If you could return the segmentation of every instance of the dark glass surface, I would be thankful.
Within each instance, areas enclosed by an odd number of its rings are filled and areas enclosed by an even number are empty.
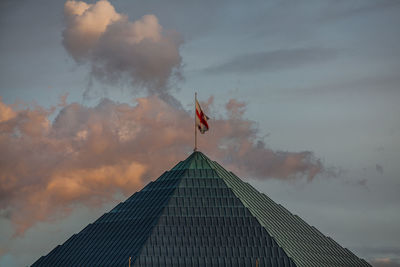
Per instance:
[[[208,159],[205,155],[195,151],[191,156],[160,176],[156,181],[152,182],[91,224],[43,257],[37,260],[32,266],[128,266],[129,257],[133,257],[131,266],[183,266],[187,267],[196,266],[256,266],[257,258],[260,266],[280,266],[284,267],[301,266],[370,266],[363,260],[358,258],[348,250],[341,247],[331,239],[322,235],[319,231],[271,200],[237,177],[224,169],[217,163]]]

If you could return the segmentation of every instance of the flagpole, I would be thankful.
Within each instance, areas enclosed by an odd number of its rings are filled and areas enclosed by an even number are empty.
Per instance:
[[[197,151],[197,136],[196,121],[196,115],[197,117],[196,110],[197,96],[197,92],[195,92],[195,107],[194,122],[195,139],[195,141],[194,151]]]

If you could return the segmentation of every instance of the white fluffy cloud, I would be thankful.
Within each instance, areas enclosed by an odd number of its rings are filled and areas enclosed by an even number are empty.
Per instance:
[[[131,22],[126,15],[117,13],[111,3],[106,0],[101,0],[92,5],[84,2],[70,0],[65,3],[64,12],[66,27],[63,33],[63,45],[72,57],[79,63],[87,63],[91,66],[91,74],[103,81],[114,82],[128,78],[136,88],[146,89],[151,94],[167,95],[168,89],[168,84],[171,79],[181,77],[179,72],[182,60],[179,51],[182,40],[175,31],[165,31],[159,23],[156,15],[146,15],[138,20]]]

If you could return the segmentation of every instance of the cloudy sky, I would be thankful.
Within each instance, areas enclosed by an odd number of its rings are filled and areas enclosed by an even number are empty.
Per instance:
[[[104,213],[190,154],[193,142],[193,99],[195,90],[209,118],[211,130],[199,140],[200,150],[234,172],[279,203],[375,266],[400,266],[400,15],[400,0],[255,1],[124,1],[2,0],[0,7],[0,266],[22,266],[30,264]]]

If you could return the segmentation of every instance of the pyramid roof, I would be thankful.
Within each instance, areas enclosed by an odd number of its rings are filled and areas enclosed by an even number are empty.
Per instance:
[[[137,192],[78,233],[70,237],[67,241],[36,261],[32,266],[127,266],[131,257],[131,266],[251,266],[280,266],[284,267],[303,266],[307,267],[334,266],[370,266],[368,263],[320,232],[312,226],[245,182],[200,152],[195,151],[185,160],[180,162],[169,171],[164,172],[159,178],[145,186],[141,191]]]

